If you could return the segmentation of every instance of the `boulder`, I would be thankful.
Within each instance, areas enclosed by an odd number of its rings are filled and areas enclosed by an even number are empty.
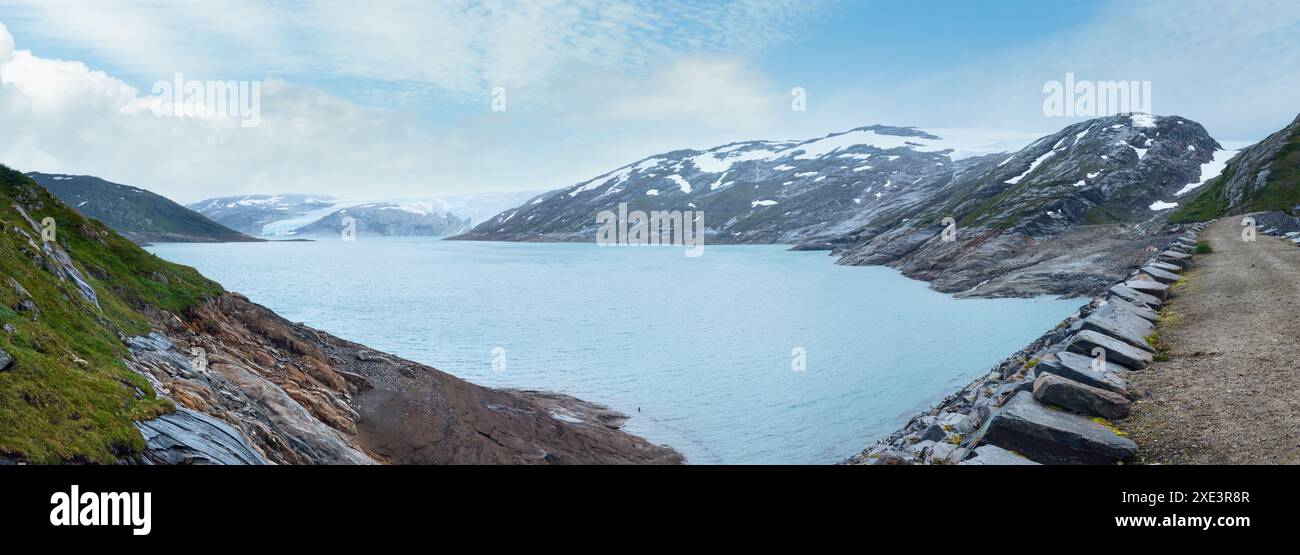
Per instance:
[[[1118,297],[1136,304],[1149,307],[1153,309],[1157,309],[1164,303],[1160,299],[1144,293],[1139,292],[1123,284],[1116,284],[1109,289],[1108,293],[1113,296]]]
[[[1148,265],[1139,269],[1142,273],[1152,277],[1158,282],[1166,284],[1171,284],[1181,279],[1180,276],[1172,272],[1156,267],[1153,265]]]
[[[1009,380],[1002,383],[994,392],[994,399],[1000,399],[1013,395],[1021,391],[1032,391],[1032,387],[1033,379],[1029,377],[1017,380]]]
[[[1157,255],[1157,261],[1161,261],[1178,266],[1184,269],[1190,269],[1192,266],[1191,255],[1175,251],[1166,250]]]
[[[1124,377],[1124,373],[1130,371],[1120,366],[1108,361],[1104,365],[1098,364],[1094,365],[1094,358],[1069,351],[1059,353],[1052,359],[1040,363],[1038,367],[1039,378],[1045,374],[1052,374],[1093,387],[1114,392],[1124,396],[1129,396]]]
[[[1040,402],[1057,406],[1088,416],[1099,416],[1110,419],[1121,418],[1128,415],[1130,408],[1130,400],[1117,393],[1083,384],[1054,374],[1044,373],[1034,382],[1033,397]]]
[[[932,424],[921,432],[920,436],[922,441],[941,441],[947,436],[945,431],[939,424]]]
[[[1137,447],[1134,442],[1117,434],[1108,427],[1082,416],[1046,406],[1036,401],[1031,393],[1021,392],[991,419],[983,438],[985,443],[1011,450],[1033,460],[1048,464],[1107,464],[1130,459],[1135,455]]]
[[[1164,262],[1160,262],[1152,262],[1149,266],[1167,271],[1173,273],[1177,273],[1182,271],[1183,269],[1176,265],[1171,264]]]
[[[1153,349],[1145,340],[1154,330],[1154,326],[1151,322],[1136,315],[1119,309],[1113,304],[1108,303],[1100,307],[1089,316],[1083,320],[1082,327],[1084,331],[1091,330],[1123,341],[1135,347],[1155,353]]]
[[[1133,314],[1150,322],[1156,322],[1159,317],[1159,313],[1145,306],[1132,303],[1118,297],[1108,297],[1105,302],[1112,305],[1117,309]]]
[[[1094,348],[1099,347],[1105,350],[1107,361],[1124,367],[1131,370],[1139,370],[1144,368],[1152,362],[1154,356],[1150,352],[1131,346],[1124,342],[1090,330],[1080,332],[1073,337],[1067,345],[1065,350],[1091,357]]]
[[[13,362],[13,358],[6,352],[0,348],[0,371],[7,370]]]
[[[939,442],[932,447],[928,455],[928,461],[934,464],[946,464],[950,463],[954,453],[958,450],[958,446],[951,443],[943,442]]]
[[[975,456],[960,462],[959,465],[1038,465],[1041,464],[1030,460],[1018,454],[993,445],[982,445],[974,450]]]
[[[1155,281],[1136,279],[1125,281],[1123,285],[1136,291],[1142,293],[1161,299],[1162,301],[1167,299],[1169,286]]]

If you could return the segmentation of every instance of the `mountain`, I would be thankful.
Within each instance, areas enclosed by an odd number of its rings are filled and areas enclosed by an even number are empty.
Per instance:
[[[958,173],[937,183],[926,202],[884,210],[865,227],[827,242],[844,265],[886,264],[909,276],[927,281],[937,290],[971,296],[1091,295],[1105,288],[1151,248],[1176,231],[1165,224],[1181,190],[1208,178],[1221,147],[1200,124],[1180,117],[1133,114],[1099,118],[1071,125],[1013,154],[975,159]],[[950,241],[944,241],[942,220],[950,216],[957,224]]]
[[[84,216],[24,175],[0,165],[0,463],[273,463],[282,464],[457,463],[680,463],[677,453],[617,429],[624,416],[597,405],[557,394],[484,388],[415,362],[404,360],[287,320],[183,266],[168,263],[138,247],[101,222]],[[41,235],[46,217],[56,221],[51,241]]]
[[[1018,152],[959,157],[954,142],[916,128],[870,126],[807,141],[755,141],[735,143],[703,151],[681,150],[650,157],[567,188],[545,193],[478,226],[458,239],[533,241],[594,241],[597,213],[627,202],[629,210],[703,210],[707,243],[780,243],[803,249],[831,249],[843,264],[889,264],[942,290],[987,296],[1075,295],[1101,288],[1127,265],[1123,261],[1154,243],[1177,196],[1215,166],[1221,147],[1199,124],[1181,117],[1130,113],[1081,122],[1039,139]],[[941,240],[945,217],[957,223],[953,242]]]
[[[1293,210],[1300,206],[1300,115],[1292,123],[1258,143],[1242,150],[1231,159],[1217,178],[1205,184],[1193,198],[1171,215],[1171,221],[1181,222],[1204,221],[1228,215],[1277,210]]]
[[[417,236],[447,236],[467,231],[475,218],[486,218],[536,195],[535,191],[522,193],[489,193],[448,195],[419,199],[381,200],[340,199],[322,195],[283,194],[271,195],[250,195],[209,199],[192,204],[190,208],[214,220],[249,234],[267,237],[290,237],[339,234],[345,217],[356,219],[358,232],[364,235]]]
[[[913,189],[952,161],[948,154],[954,150],[939,137],[913,128],[870,126],[807,141],[754,141],[734,143],[705,150],[680,150],[653,156],[564,189],[546,193],[481,224],[457,239],[590,241],[597,230],[595,215],[625,202],[631,210],[701,210],[706,214],[705,231],[708,243],[798,243],[848,232],[869,220],[865,214],[885,196],[904,203]]]
[[[274,195],[249,195],[208,199],[188,205],[189,208],[213,220],[249,235],[258,236],[279,235],[276,231],[265,228],[285,222],[296,222],[295,227],[307,224],[335,210],[336,199],[326,196],[294,194],[278,194]]]
[[[297,236],[330,235],[339,235],[346,225],[348,218],[353,218],[358,235],[400,236],[441,236],[454,235],[469,229],[469,222],[450,214],[443,215],[424,207],[386,203],[373,203],[354,206],[335,211],[309,224],[296,229],[290,233]]]
[[[164,197],[139,188],[113,183],[96,177],[30,172],[26,175],[84,215],[103,222],[116,232],[138,243],[163,242],[237,242],[258,240],[213,221]]]

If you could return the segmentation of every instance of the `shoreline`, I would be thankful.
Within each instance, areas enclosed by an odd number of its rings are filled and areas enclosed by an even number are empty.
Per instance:
[[[1153,360],[1157,349],[1147,345],[1170,285],[1181,279],[1177,274],[1193,267],[1192,256],[1198,235],[1209,223],[1169,225],[1177,238],[1131,270],[1128,276],[1097,296],[1051,330],[991,368],[989,372],[929,408],[911,417],[905,425],[840,464],[1027,464],[1114,463],[1133,459],[1138,447],[1108,420],[1126,414],[1133,395],[1127,392],[1125,374],[1139,371]],[[1099,351],[1106,356],[1094,360]]]

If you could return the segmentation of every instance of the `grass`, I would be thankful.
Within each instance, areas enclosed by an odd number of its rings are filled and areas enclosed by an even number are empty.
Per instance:
[[[16,359],[11,369],[0,373],[0,454],[34,463],[82,462],[111,463],[134,456],[144,448],[144,441],[132,422],[174,411],[171,401],[156,399],[148,380],[128,369],[123,361],[130,353],[119,337],[147,333],[151,326],[142,311],[161,309],[180,313],[205,296],[221,293],[221,287],[190,268],[164,262],[107,229],[102,223],[83,217],[18,172],[0,165],[0,269],[29,293],[38,310],[24,314],[13,309],[24,297],[5,279],[0,278],[0,325],[9,324],[17,330],[12,334],[0,332],[0,347]],[[24,228],[38,240],[13,205],[22,204],[36,222],[50,216],[56,221],[57,241],[98,294],[99,309],[83,298],[76,288],[35,263],[32,245],[14,228]]]
[[[1288,210],[1300,203],[1300,133],[1292,135],[1274,158],[1266,184],[1247,203],[1245,212]]]
[[[1116,426],[1110,421],[1102,417],[1092,417],[1090,420],[1106,428],[1121,437],[1127,437],[1129,434]]]
[[[1226,184],[1232,180],[1235,168],[1230,168],[1221,175],[1203,186],[1195,197],[1170,215],[1169,222],[1174,224],[1206,221],[1233,213],[1243,213],[1265,211],[1288,211],[1300,204],[1300,132],[1290,136],[1268,166],[1269,170],[1268,178],[1264,185],[1253,192],[1236,206],[1229,206]]]
[[[1201,187],[1199,192],[1190,200],[1170,214],[1168,221],[1174,224],[1208,221],[1226,215],[1230,207],[1225,192],[1226,185],[1231,179],[1236,169],[1230,168],[1222,174]]]
[[[1155,352],[1153,355],[1153,362],[1164,362],[1169,360],[1167,347],[1162,342],[1158,330],[1148,335],[1145,339],[1145,341]]]
[[[1209,254],[1213,252],[1212,248],[1208,241],[1198,241],[1195,245],[1194,250],[1195,254]]]

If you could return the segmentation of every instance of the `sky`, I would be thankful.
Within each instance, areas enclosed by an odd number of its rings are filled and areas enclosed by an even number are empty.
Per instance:
[[[237,194],[298,192],[349,197],[411,197],[494,191],[531,191],[565,187],[657,153],[756,139],[807,139],[871,124],[913,126],[1014,148],[1084,118],[1044,116],[1044,83],[1074,73],[1079,80],[1151,82],[1151,112],[1195,119],[1223,143],[1259,140],[1295,119],[1300,107],[1300,4],[1290,0],[1003,1],[953,0],[700,0],[327,1],[0,0],[0,163],[25,171],[88,174],[151,190],[183,202]],[[242,126],[238,117],[158,115],[155,84],[179,75],[190,81],[253,81],[260,87],[257,126]],[[806,111],[791,110],[794,88],[805,91]]]

